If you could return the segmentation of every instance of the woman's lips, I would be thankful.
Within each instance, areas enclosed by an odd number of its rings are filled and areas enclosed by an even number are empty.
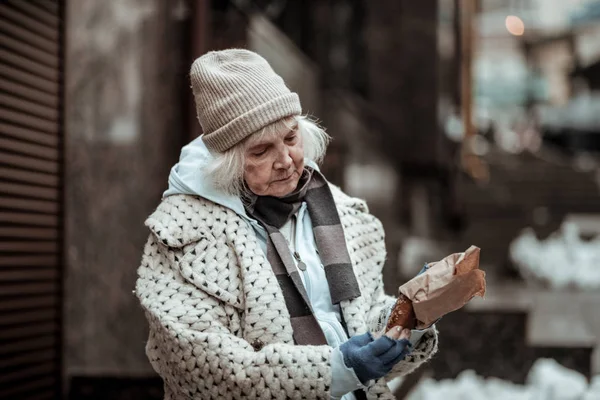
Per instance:
[[[288,177],[281,179],[274,181],[276,182],[285,182],[292,178],[294,175],[294,173],[290,174]]]

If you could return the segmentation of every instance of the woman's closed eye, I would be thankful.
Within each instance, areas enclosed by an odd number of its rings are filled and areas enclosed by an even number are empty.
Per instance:
[[[288,143],[293,143],[295,142],[297,138],[297,134],[295,133],[291,135],[286,137],[285,140]]]
[[[255,149],[252,151],[252,155],[256,157],[259,157],[267,153],[267,147],[262,147],[260,148]]]

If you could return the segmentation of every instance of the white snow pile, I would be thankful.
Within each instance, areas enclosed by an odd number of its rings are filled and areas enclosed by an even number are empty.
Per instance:
[[[600,399],[600,375],[594,377],[589,385],[583,374],[564,367],[552,359],[539,359],[533,365],[527,377],[525,386],[494,378],[485,379],[477,375],[471,370],[464,371],[454,380],[446,380],[438,381],[428,378],[421,381],[407,397],[407,400],[504,400],[508,399],[515,400],[596,400]]]
[[[600,288],[600,236],[586,242],[581,237],[580,230],[576,224],[569,222],[564,222],[559,230],[544,240],[538,240],[531,227],[526,229],[510,244],[510,256],[512,261],[526,280],[537,281],[556,289],[570,287],[580,289],[595,289]]]

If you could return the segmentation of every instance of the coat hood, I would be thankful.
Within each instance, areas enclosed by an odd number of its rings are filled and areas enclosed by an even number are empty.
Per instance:
[[[163,194],[163,198],[172,195],[179,194],[196,195],[228,208],[235,212],[239,215],[247,218],[243,204],[240,198],[217,189],[213,181],[203,173],[203,169],[211,163],[214,159],[205,144],[202,136],[200,136],[182,148],[180,156],[179,162],[172,167],[168,180],[169,187]]]

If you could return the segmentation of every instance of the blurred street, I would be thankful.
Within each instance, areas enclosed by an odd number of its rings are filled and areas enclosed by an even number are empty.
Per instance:
[[[324,175],[350,195],[366,200],[370,211],[384,223],[388,256],[383,272],[386,292],[392,295],[424,265],[475,245],[481,248],[481,265],[488,283],[486,296],[439,320],[440,348],[433,360],[406,377],[388,383],[400,400],[447,400],[471,398],[577,400],[600,400],[600,0],[191,0],[0,0],[0,399],[116,399],[163,399],[163,384],[146,357],[147,321],[132,291],[148,231],[143,222],[159,203],[172,165],[178,161],[180,148],[202,134],[190,88],[189,65],[211,49],[246,48],[261,54],[300,97],[304,113],[317,119],[333,138],[321,169]]]

